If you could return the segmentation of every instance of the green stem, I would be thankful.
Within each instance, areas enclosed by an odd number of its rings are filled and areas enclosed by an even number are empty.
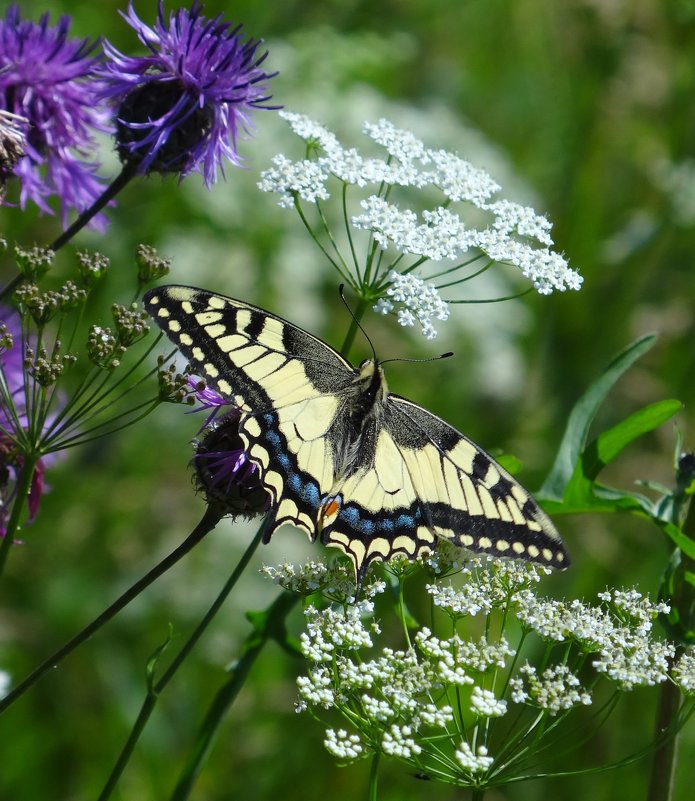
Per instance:
[[[131,162],[125,164],[119,174],[90,207],[80,214],[74,222],[49,246],[49,250],[57,251],[68,242],[125,187],[136,174],[137,170],[137,164]],[[0,301],[10,295],[25,279],[24,274],[18,274],[10,283],[5,286],[0,294]]]
[[[369,801],[377,801],[378,777],[378,769],[381,753],[380,751],[376,751],[373,756],[371,762],[369,780],[369,784],[368,797]]]
[[[471,801],[483,801],[485,793],[485,788],[477,787],[472,788]]]
[[[353,318],[341,348],[340,353],[347,358],[348,355],[352,347],[357,332],[359,328],[359,323],[362,318],[363,317],[367,307],[367,301],[364,297],[360,297],[356,308],[353,313]]]
[[[659,739],[666,737],[653,753],[650,780],[647,795],[647,801],[670,801],[673,794],[678,747],[678,733],[667,733],[678,718],[681,702],[681,696],[679,688],[669,680],[662,684],[659,693],[659,697],[655,722],[655,737]]]
[[[136,174],[138,164],[133,160],[124,164],[119,174],[105,190],[99,198],[86,210],[51,244],[50,249],[54,251],[58,250],[69,241],[99,213],[130,181]]]
[[[146,696],[137,718],[134,724],[127,742],[122,750],[116,763],[103,789],[98,798],[98,801],[102,801],[109,798],[132,753],[133,749],[146,725],[157,701],[157,697],[152,690],[149,690]]]
[[[245,569],[261,541],[265,525],[261,525],[254,538],[242,556],[233,572],[227,580],[212,605],[159,680],[149,684],[147,693],[142,706],[128,738],[97,801],[106,801],[110,796],[125,768],[161,694],[214,618]]]
[[[655,722],[655,737],[660,744],[653,753],[650,778],[647,796],[648,801],[670,801],[673,795],[678,748],[678,732],[673,728],[678,720],[682,699],[679,689],[672,682],[668,681],[662,684],[659,690],[659,697]],[[681,564],[676,572],[677,582],[670,603],[679,613],[680,618],[688,629],[692,628],[694,599],[692,586],[685,581],[685,572],[693,570],[693,562],[681,551]],[[691,499],[682,529],[683,533],[691,539],[695,539],[695,504]],[[682,647],[677,651],[682,653]]]
[[[54,669],[59,663],[82,643],[88,639],[155,580],[175,564],[209,533],[217,524],[223,515],[215,506],[208,506],[204,515],[196,527],[180,545],[138,581],[127,590],[113,603],[78,634],[38,666],[35,670],[0,701],[0,713],[7,708],[48,672]]]
[[[229,678],[219,689],[209,708],[200,728],[194,748],[182,772],[171,796],[171,801],[183,801],[188,798],[208,756],[219,727],[244,684],[255,661],[270,638],[284,637],[284,620],[289,612],[299,600],[299,595],[283,592],[264,613],[244,644],[241,657],[230,670]]]
[[[19,527],[19,522],[30,492],[35,470],[39,457],[25,455],[24,462],[17,479],[16,492],[11,512],[4,535],[0,541],[0,575],[1,575],[11,547],[14,541],[14,536]]]

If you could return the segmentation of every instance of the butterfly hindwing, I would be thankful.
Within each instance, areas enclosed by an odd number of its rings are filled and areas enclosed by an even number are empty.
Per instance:
[[[316,520],[322,500],[334,485],[334,461],[326,434],[332,420],[330,409],[332,396],[319,396],[271,411],[247,415],[240,423],[240,434],[250,458],[258,465],[263,483],[272,500],[271,511],[272,518],[267,527],[266,539],[283,523],[290,522],[304,530],[312,540],[316,538]]]
[[[569,562],[565,549],[552,523],[529,494],[490,456],[455,429],[421,407],[395,395],[387,398],[383,422],[376,445],[373,465],[353,476],[339,488],[340,510],[322,530],[321,538],[324,543],[338,547],[350,555],[360,575],[373,559],[387,560],[396,554],[403,554],[412,559],[432,551],[439,537],[474,552],[525,559],[554,567],[566,568]]]
[[[502,556],[522,558],[559,568],[567,568],[569,561],[565,548],[553,524],[529,493],[488,454],[450,425],[421,407],[399,396],[391,395],[389,399],[389,413],[385,427],[399,445],[424,516],[436,535],[466,549]]]

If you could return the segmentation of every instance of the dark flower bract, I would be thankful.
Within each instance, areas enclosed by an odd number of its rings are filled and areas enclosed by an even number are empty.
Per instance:
[[[236,407],[218,421],[209,424],[198,444],[193,462],[196,485],[205,495],[209,503],[214,503],[231,516],[242,515],[249,517],[266,513],[270,506],[270,498],[260,480],[257,467],[250,461],[238,431],[241,413]]]
[[[238,166],[237,139],[240,131],[249,134],[251,129],[249,110],[269,107],[265,81],[274,76],[260,68],[268,52],[258,55],[259,40],[242,40],[239,26],[233,28],[219,16],[211,20],[202,17],[200,4],[196,1],[190,10],[180,9],[170,15],[167,22],[160,0],[157,21],[152,29],[137,17],[131,3],[124,17],[150,52],[139,58],[124,55],[107,42],[104,46],[107,60],[100,73],[106,84],[104,95],[119,104],[117,115],[117,145],[122,162],[137,165],[138,172],[177,172],[183,177],[194,171],[202,172],[207,186],[213,185],[225,159]]]
[[[62,218],[65,225],[68,210],[84,211],[101,193],[104,187],[96,174],[97,165],[89,160],[94,146],[93,136],[96,130],[107,131],[108,127],[97,98],[98,84],[93,78],[97,59],[90,55],[95,45],[85,40],[69,38],[70,18],[63,15],[56,26],[50,26],[47,13],[37,23],[21,20],[19,6],[15,4],[8,8],[5,18],[0,20],[0,108],[26,119],[29,127],[24,145],[25,155],[14,164],[13,172],[21,183],[20,204],[23,209],[28,201],[36,203],[44,212],[53,213],[46,200],[56,194],[62,203]]]

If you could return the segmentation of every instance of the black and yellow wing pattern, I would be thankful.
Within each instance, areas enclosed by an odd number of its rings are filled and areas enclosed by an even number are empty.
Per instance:
[[[191,287],[170,285],[147,292],[144,305],[158,325],[187,358],[194,372],[242,411],[239,432],[249,458],[258,467],[260,478],[272,500],[266,538],[285,522],[303,529],[311,539],[341,549],[352,559],[359,580],[370,563],[404,553],[411,560],[432,550],[440,537],[472,551],[523,559],[562,569],[569,565],[568,555],[554,525],[526,490],[484,451],[444,421],[419,406],[388,391],[381,364],[369,359],[356,368],[326,343],[289,322],[254,305]]]

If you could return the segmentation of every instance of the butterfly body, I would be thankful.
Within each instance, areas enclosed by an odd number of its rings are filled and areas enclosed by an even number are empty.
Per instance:
[[[412,559],[433,549],[439,537],[471,550],[529,560],[555,567],[568,567],[569,559],[554,526],[530,495],[484,451],[447,423],[411,401],[389,392],[382,367],[376,360],[365,360],[357,369],[324,342],[283,319],[250,304],[190,287],[174,286],[152,290],[145,295],[146,309],[208,384],[242,411],[238,432],[272,502],[267,537],[286,521],[304,530],[311,539],[341,549],[351,557],[359,579],[372,560],[387,560],[399,552]]]

